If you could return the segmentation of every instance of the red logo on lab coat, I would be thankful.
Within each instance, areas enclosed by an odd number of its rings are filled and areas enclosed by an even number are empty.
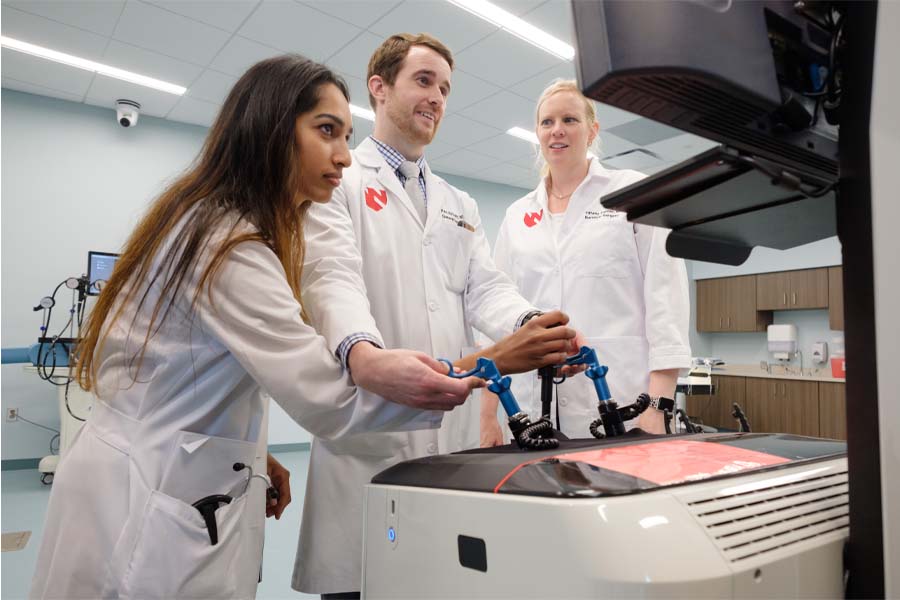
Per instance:
[[[543,209],[541,209],[540,212],[526,212],[524,216],[524,223],[527,227],[531,228],[538,224],[541,220],[543,215]]]
[[[368,207],[374,211],[377,212],[383,209],[387,203],[387,195],[386,190],[376,190],[368,186],[365,191],[365,202]]]

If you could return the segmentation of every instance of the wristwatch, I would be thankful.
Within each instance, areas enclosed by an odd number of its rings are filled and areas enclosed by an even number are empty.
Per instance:
[[[650,400],[649,407],[655,409],[662,411],[667,410],[671,412],[674,411],[675,405],[674,400],[663,396],[649,396]]]

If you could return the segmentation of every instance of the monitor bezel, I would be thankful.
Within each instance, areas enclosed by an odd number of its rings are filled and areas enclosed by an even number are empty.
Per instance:
[[[118,259],[121,254],[101,251],[88,251],[88,257],[87,272],[88,282],[86,294],[90,296],[98,296],[101,290],[94,291],[92,268],[93,260],[95,256],[104,257],[110,257]]]

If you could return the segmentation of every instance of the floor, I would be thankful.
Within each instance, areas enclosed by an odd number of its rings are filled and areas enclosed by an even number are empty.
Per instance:
[[[0,595],[4,599],[19,599],[27,596],[41,538],[50,488],[41,484],[36,470],[2,471],[2,532],[32,530],[31,537],[23,550],[2,553],[2,587]],[[309,451],[304,451],[274,453],[276,457],[291,473],[292,502],[285,511],[280,520],[267,519],[263,567],[263,580],[258,589],[257,599],[310,599],[319,597],[299,593],[291,589],[290,582],[297,542],[308,468]]]

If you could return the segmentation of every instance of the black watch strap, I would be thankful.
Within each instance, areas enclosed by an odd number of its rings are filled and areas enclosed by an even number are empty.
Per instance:
[[[657,409],[663,411],[667,410],[673,412],[675,407],[675,403],[673,399],[662,396],[650,396],[650,403],[649,407]]]

